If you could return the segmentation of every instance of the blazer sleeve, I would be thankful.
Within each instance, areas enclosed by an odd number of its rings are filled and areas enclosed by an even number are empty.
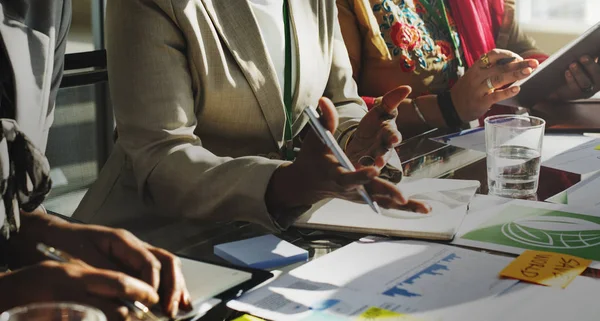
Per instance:
[[[201,138],[194,133],[197,123],[191,74],[186,52],[186,41],[179,28],[175,13],[169,0],[119,0],[107,2],[107,47],[110,88],[114,105],[120,144],[130,160],[138,187],[144,202],[161,210],[163,214],[191,218],[221,220],[242,220],[258,223],[272,229],[277,228],[267,210],[264,197],[272,173],[284,162],[271,160],[261,157],[243,157],[237,158],[219,157],[203,147]]]
[[[358,94],[357,86],[352,76],[352,67],[346,46],[340,29],[340,25],[338,21],[336,5],[332,4],[333,15],[332,22],[332,34],[331,69],[324,96],[330,98],[337,108],[340,122],[336,134],[341,146],[345,146],[353,131],[352,129],[357,125],[367,112],[366,106],[364,102]]]
[[[516,6],[514,0],[504,0],[504,17],[502,25],[499,30],[496,39],[496,43],[498,48],[506,49],[516,53],[525,58],[534,58],[544,60],[547,56],[545,53],[536,47],[535,40],[522,31],[516,19]]]

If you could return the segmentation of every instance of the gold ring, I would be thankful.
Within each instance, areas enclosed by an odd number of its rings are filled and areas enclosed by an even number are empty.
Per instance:
[[[491,80],[491,78],[487,78],[486,80],[486,84],[490,92],[491,92],[495,91],[496,88],[494,86]]]
[[[490,61],[489,57],[487,53],[484,53],[480,58],[481,63],[483,64],[483,68],[488,69],[492,67],[492,65]]]

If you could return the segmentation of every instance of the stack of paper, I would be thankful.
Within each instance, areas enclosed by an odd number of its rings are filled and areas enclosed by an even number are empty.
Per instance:
[[[269,269],[308,260],[308,251],[296,246],[273,235],[265,235],[243,240],[221,244],[214,246],[214,253],[220,257],[235,265],[243,266],[260,269]]]

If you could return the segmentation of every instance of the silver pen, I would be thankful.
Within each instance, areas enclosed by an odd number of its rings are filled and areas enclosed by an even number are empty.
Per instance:
[[[304,109],[304,113],[309,117],[309,123],[319,138],[332,152],[340,164],[346,169],[350,171],[357,171],[353,165],[339,145],[331,132],[323,127],[319,120],[319,116],[315,110],[309,106]],[[367,203],[376,214],[382,214],[377,203],[373,201],[363,186],[362,185],[356,188],[358,192],[366,203]]]
[[[47,257],[58,262],[79,264],[75,257],[72,256],[67,253],[57,249],[53,247],[48,246],[42,243],[38,243],[36,247],[38,251],[45,255]],[[150,311],[151,310],[142,303],[138,301],[128,301],[123,299],[119,299],[138,319],[143,320],[160,321],[160,319]]]

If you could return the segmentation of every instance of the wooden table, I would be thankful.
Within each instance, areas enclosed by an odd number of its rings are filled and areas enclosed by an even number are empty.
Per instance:
[[[449,146],[430,140],[430,138],[443,135],[448,132],[436,130],[407,140],[398,149],[406,173],[412,177],[435,177],[477,180],[481,182],[479,193],[487,194],[487,175],[485,158],[474,160],[473,155],[457,147]],[[545,119],[548,123],[547,132],[567,132],[571,133],[600,132],[600,102],[594,103],[560,104],[541,104],[530,111],[531,114]],[[219,223],[206,228],[206,237],[177,252],[182,255],[216,261],[223,261],[213,254],[213,246],[219,244],[262,235],[270,232],[259,226],[248,223]],[[326,254],[361,237],[362,235],[313,231],[292,228],[278,236],[308,250],[312,258]],[[579,175],[542,167],[538,192],[534,199],[542,201],[580,181]],[[202,320],[229,320],[235,318],[238,314],[221,305],[210,311]],[[588,270],[587,275],[596,275],[596,271]]]

